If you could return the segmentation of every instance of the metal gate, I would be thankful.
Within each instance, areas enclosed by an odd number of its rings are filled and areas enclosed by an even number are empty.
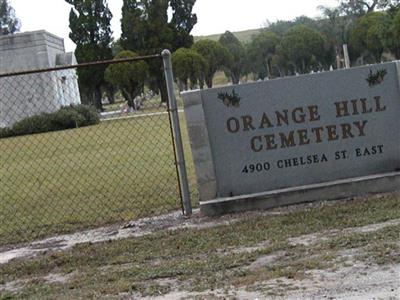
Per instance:
[[[170,102],[163,106],[159,96],[146,88],[139,98],[135,98],[132,107],[126,104],[126,95],[112,87],[101,90],[103,112],[100,117],[93,107],[78,105],[80,101],[90,102],[90,96],[97,95],[78,88],[78,75],[87,75],[96,68],[109,68],[117,65],[127,67],[140,61],[153,62],[158,60],[162,67],[161,55],[67,66],[0,75],[0,185],[0,245],[30,241],[43,237],[124,222],[144,217],[151,217],[182,208],[187,215],[191,213],[177,107],[174,93],[169,51],[163,52]]]

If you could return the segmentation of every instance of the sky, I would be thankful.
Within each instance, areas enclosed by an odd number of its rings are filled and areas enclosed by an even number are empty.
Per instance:
[[[298,16],[303,15],[314,17],[321,16],[317,7],[321,5],[329,6],[333,6],[337,5],[337,0],[235,0],[197,0],[193,11],[197,14],[198,22],[191,33],[194,35],[207,35],[211,34],[222,33],[227,30],[232,31],[239,31],[264,27],[267,21],[272,22],[278,20],[290,20]],[[75,45],[68,39],[69,29],[69,13],[71,6],[63,0],[9,0],[22,24],[21,31],[45,30],[63,38],[65,42],[66,51],[74,51]],[[112,27],[114,34],[114,38],[118,38],[121,32],[120,25],[122,0],[108,0],[109,6],[113,14]]]

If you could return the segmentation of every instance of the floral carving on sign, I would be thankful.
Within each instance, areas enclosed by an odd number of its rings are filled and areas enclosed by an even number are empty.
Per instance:
[[[381,69],[374,72],[371,69],[366,80],[367,81],[369,86],[372,87],[373,87],[380,84],[384,81],[384,79],[387,74],[387,70],[385,69]]]
[[[218,99],[222,100],[225,106],[226,105],[228,107],[239,107],[240,105],[240,100],[241,100],[240,96],[236,93],[234,89],[233,89],[232,93],[224,92],[226,93],[218,93]]]

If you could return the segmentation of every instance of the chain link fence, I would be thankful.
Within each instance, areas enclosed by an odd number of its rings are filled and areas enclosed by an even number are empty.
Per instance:
[[[0,245],[34,240],[42,237],[128,221],[143,217],[153,216],[180,209],[181,204],[168,109],[159,96],[145,87],[140,95],[129,101],[126,91],[119,89],[104,89],[91,94],[83,94],[78,85],[78,73],[93,67],[81,65],[76,68],[67,68],[0,76],[0,151],[1,159],[0,178],[1,182],[0,201]],[[95,101],[99,96],[103,110],[100,115],[95,109],[81,104]],[[134,64],[137,60],[129,62],[125,61],[118,64]]]

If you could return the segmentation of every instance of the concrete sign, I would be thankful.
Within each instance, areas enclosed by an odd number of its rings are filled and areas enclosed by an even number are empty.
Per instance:
[[[400,96],[398,66],[395,62],[378,65],[288,78],[220,88],[184,93],[185,110],[202,201],[255,194],[270,191],[371,175],[400,171]]]

